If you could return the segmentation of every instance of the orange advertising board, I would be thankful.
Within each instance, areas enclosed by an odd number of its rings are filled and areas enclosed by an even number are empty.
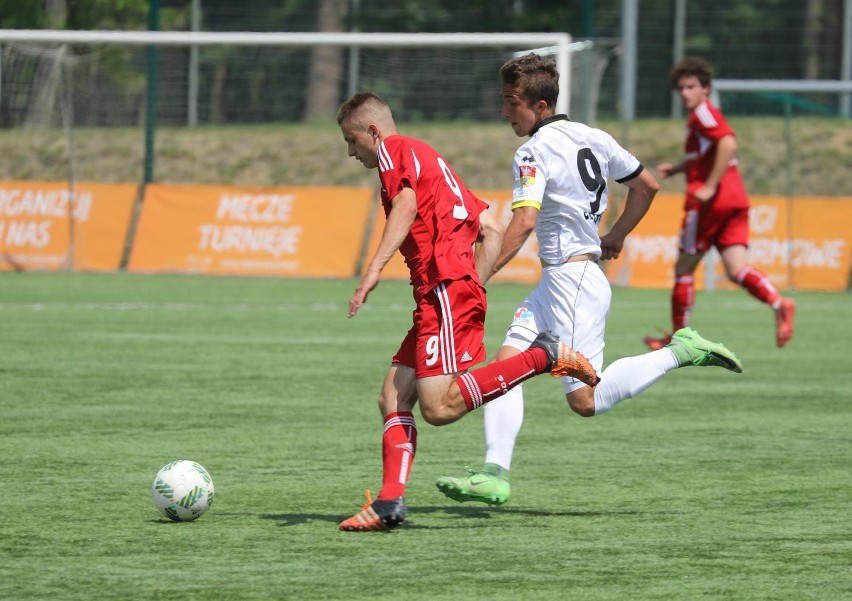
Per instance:
[[[765,273],[778,288],[785,289],[792,287],[805,290],[841,291],[847,289],[852,261],[852,202],[849,198],[782,197],[760,196],[751,198],[750,225],[750,263]],[[673,267],[677,257],[678,237],[683,214],[683,196],[679,194],[658,194],[649,212],[626,241],[624,252],[618,260],[602,263],[603,267],[613,285],[655,288],[670,288],[673,283]],[[534,233],[518,255],[493,278],[493,282],[537,283],[541,274],[537,254],[537,244]],[[511,219],[511,191],[478,191],[474,192],[487,203],[505,224]],[[379,208],[365,260],[365,267],[378,245],[385,221],[383,211]],[[401,256],[397,253],[383,272],[383,277],[407,279],[409,274]],[[736,288],[727,278],[720,260],[713,263],[713,285],[718,288]],[[696,271],[696,285],[701,290],[709,280],[704,261]],[[604,223],[609,222],[611,216],[605,216]]]
[[[780,289],[795,288],[805,290],[842,291],[848,288],[852,254],[852,202],[847,198],[757,196],[751,198],[749,259],[752,266],[766,273],[772,283]],[[659,194],[648,213],[627,240],[624,252],[619,260],[608,262],[607,275],[613,283],[638,287],[669,288],[673,282],[673,266],[677,256],[678,235],[683,214],[683,196],[674,194]],[[700,287],[712,277],[715,287],[734,290],[735,285],[727,280],[721,260],[715,261],[712,275],[704,272],[705,261],[696,273],[696,284]]]
[[[330,187],[292,187],[272,188],[151,184],[146,187],[143,206],[128,267],[130,271],[313,277],[352,277],[355,272],[373,191],[362,188]]]
[[[751,235],[750,256],[753,265],[767,273],[775,285],[781,288],[789,287],[806,290],[843,291],[848,288],[852,257],[852,203],[849,199],[799,196],[792,200],[775,197],[759,197],[753,204],[750,215]]]
[[[533,233],[513,260],[492,278],[492,282],[537,283],[540,278],[541,270],[540,263],[537,255],[538,249],[537,239]],[[508,224],[511,218],[511,204],[512,194],[511,190],[472,190],[473,193],[489,205],[489,210],[495,214],[504,224]],[[378,246],[386,222],[383,209],[379,205],[376,211],[376,217],[364,262],[363,268],[366,269]],[[409,279],[409,272],[400,253],[396,253],[382,272],[382,277],[394,279]]]
[[[137,189],[137,185],[76,182],[72,192],[68,182],[0,181],[0,271],[57,270],[72,268],[76,270],[111,271],[119,268]],[[69,219],[69,207],[73,218]]]

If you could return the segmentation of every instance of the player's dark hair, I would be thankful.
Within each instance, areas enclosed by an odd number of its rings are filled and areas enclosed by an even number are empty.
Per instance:
[[[361,92],[353,95],[342,104],[337,114],[336,121],[339,126],[346,121],[357,111],[364,106],[367,105],[374,107],[384,107],[390,110],[388,104],[380,97],[376,94],[371,92]]]
[[[519,96],[530,102],[544,100],[549,108],[555,109],[559,91],[559,75],[556,69],[556,64],[553,59],[545,58],[534,53],[511,59],[502,66],[500,72],[503,85],[513,86],[519,90]]]
[[[687,57],[683,59],[672,68],[669,75],[669,80],[672,87],[676,89],[681,78],[693,76],[697,78],[703,87],[710,87],[712,79],[712,69],[709,63],[704,59],[697,57]]]

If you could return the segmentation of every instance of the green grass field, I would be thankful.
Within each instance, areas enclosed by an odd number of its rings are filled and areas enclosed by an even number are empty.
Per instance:
[[[336,523],[359,509],[365,487],[377,491],[380,481],[380,420],[375,401],[382,376],[410,321],[411,289],[402,283],[382,283],[358,318],[347,320],[344,309],[355,282],[79,274],[6,274],[0,281],[0,600],[148,600],[194,599],[403,600],[817,600],[852,599],[852,366],[852,304],[847,294],[799,293],[798,333],[787,349],[775,349],[772,313],[742,292],[699,293],[692,325],[736,350],[746,366],[741,376],[714,368],[681,370],[604,416],[584,420],[568,410],[559,383],[544,375],[527,383],[526,419],[512,468],[513,499],[504,508],[454,504],[435,490],[434,479],[482,461],[481,413],[439,429],[420,420],[419,448],[408,493],[409,520],[393,533],[341,533]],[[210,512],[194,523],[170,523],[160,516],[151,502],[150,483],[161,465],[176,458],[194,459],[211,471],[217,498]],[[668,291],[615,289],[606,360],[643,352],[641,337],[667,324]],[[492,353],[526,287],[503,285],[489,289],[488,347]]]

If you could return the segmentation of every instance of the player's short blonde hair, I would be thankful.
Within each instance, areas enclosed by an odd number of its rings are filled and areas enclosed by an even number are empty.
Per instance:
[[[386,128],[394,128],[394,121],[390,107],[383,99],[373,92],[362,92],[355,94],[344,102],[338,110],[336,121],[339,126],[358,124],[366,126],[368,122],[374,122]]]

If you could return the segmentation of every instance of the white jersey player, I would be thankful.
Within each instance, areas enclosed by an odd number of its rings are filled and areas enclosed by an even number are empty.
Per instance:
[[[613,179],[620,183],[635,179],[643,171],[643,167],[635,157],[620,146],[607,132],[569,121],[565,115],[554,115],[543,120],[537,125],[529,140],[518,149],[514,158],[513,210],[527,206],[535,208],[539,214],[535,230],[539,243],[539,254],[543,264],[556,265],[564,263],[574,256],[589,255],[592,260],[600,259],[601,252],[598,225],[608,205],[608,180]],[[639,181],[648,187],[648,201],[653,195],[653,180],[646,177]]]
[[[611,286],[596,261],[617,258],[627,237],[648,210],[659,187],[655,178],[639,161],[602,130],[569,121],[565,115],[554,114],[558,91],[558,75],[553,61],[531,54],[508,61],[501,69],[503,105],[502,114],[518,136],[531,137],[515,152],[512,215],[492,275],[515,256],[533,231],[537,234],[542,270],[541,282],[518,307],[495,361],[525,351],[541,331],[551,331],[564,342],[587,357],[602,379],[595,387],[569,377],[562,378],[568,404],[577,413],[588,418],[606,412],[621,401],[635,396],[673,369],[693,365],[715,365],[740,373],[742,366],[734,354],[720,344],[703,339],[690,327],[676,332],[668,346],[642,355],[617,360],[602,372],[605,328],[611,302]],[[456,501],[478,501],[496,505],[507,502],[510,491],[508,475],[515,441],[523,420],[523,389],[519,385],[485,407],[486,460],[482,470],[471,470],[467,478],[441,477],[436,484],[443,493]],[[607,205],[610,179],[629,188],[624,209],[608,233],[599,237],[597,229]]]

